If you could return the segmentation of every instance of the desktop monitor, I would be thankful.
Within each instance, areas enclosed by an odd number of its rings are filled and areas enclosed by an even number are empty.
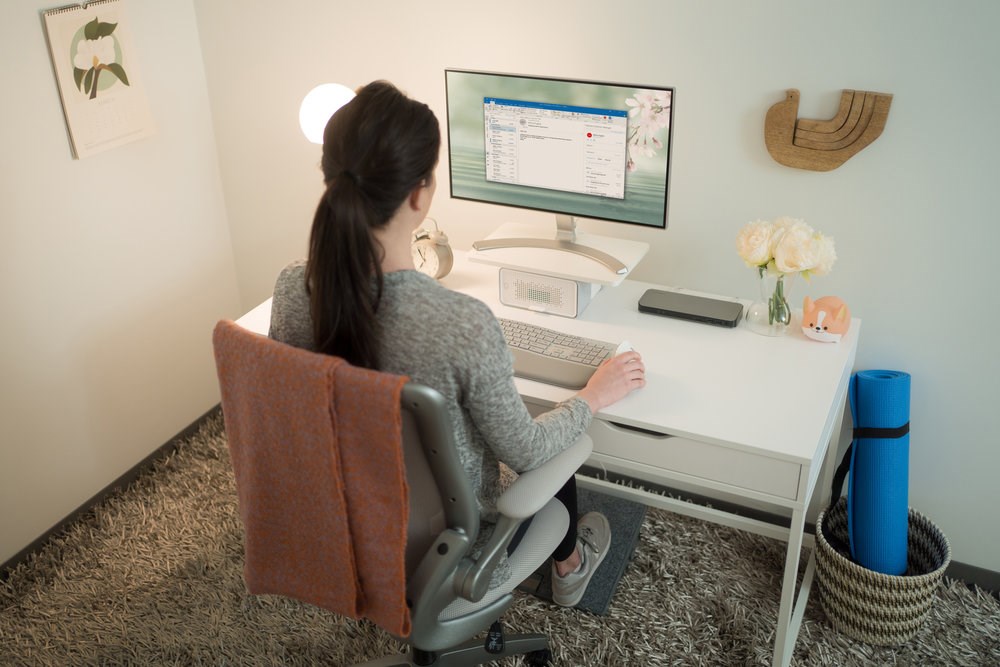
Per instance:
[[[607,264],[600,249],[583,247],[575,243],[575,216],[662,229],[667,225],[674,88],[637,85],[451,69],[445,70],[451,197],[556,213],[557,232],[548,240],[519,238],[491,239],[475,243],[476,250],[525,245],[554,248],[585,254]]]

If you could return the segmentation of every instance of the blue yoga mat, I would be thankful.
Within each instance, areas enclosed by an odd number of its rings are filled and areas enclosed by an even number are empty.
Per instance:
[[[848,530],[852,558],[865,568],[888,575],[902,575],[906,572],[908,543],[908,480],[910,375],[900,371],[874,370],[857,372],[851,379],[850,398],[855,430],[847,498]]]

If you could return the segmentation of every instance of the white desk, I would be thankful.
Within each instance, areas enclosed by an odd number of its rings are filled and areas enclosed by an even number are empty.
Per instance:
[[[504,306],[498,301],[497,268],[469,262],[464,253],[456,253],[455,269],[442,281],[449,288],[476,296],[491,306],[496,315],[531,322],[570,333],[615,342],[627,339],[642,354],[647,370],[647,386],[597,414],[590,431],[594,441],[593,465],[658,485],[701,489],[711,496],[719,493],[791,512],[790,529],[580,475],[580,485],[662,508],[788,541],[773,661],[775,666],[788,666],[812,582],[815,563],[811,557],[796,601],[795,589],[805,518],[815,489],[828,493],[833,466],[823,462],[837,453],[828,443],[837,442],[861,324],[855,318],[846,337],[838,344],[814,343],[797,330],[782,338],[762,337],[742,327],[726,329],[639,313],[635,304],[647,288],[660,286],[628,280],[599,292],[581,316],[573,320]],[[519,378],[516,385],[528,405],[544,409],[572,395],[573,391]],[[266,334],[270,309],[269,300],[239,320],[246,327]],[[654,433],[644,433],[626,427],[637,427]]]

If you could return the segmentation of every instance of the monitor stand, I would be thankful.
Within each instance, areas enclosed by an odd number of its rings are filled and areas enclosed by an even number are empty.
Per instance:
[[[597,284],[616,285],[620,283],[648,251],[648,243],[588,234],[576,229],[576,220],[571,216],[557,214],[555,236],[533,225],[505,224],[485,239],[474,242],[469,260]]]
[[[495,238],[477,241],[473,243],[473,248],[478,251],[482,251],[501,248],[522,247],[551,249],[578,254],[593,259],[617,274],[627,274],[629,270],[626,265],[611,255],[595,248],[577,242],[576,219],[569,215],[556,214],[557,226],[555,239],[521,237],[517,238]]]

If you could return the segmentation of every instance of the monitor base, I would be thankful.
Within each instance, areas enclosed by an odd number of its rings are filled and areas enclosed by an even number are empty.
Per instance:
[[[614,257],[597,249],[574,242],[556,239],[543,239],[520,237],[518,238],[502,238],[477,241],[473,243],[473,249],[477,251],[484,251],[502,248],[516,248],[514,247],[548,249],[573,253],[592,259],[598,262],[617,274],[625,275],[630,271],[626,265]]]
[[[589,283],[613,286],[622,282],[648,251],[649,243],[589,234],[574,229],[566,230],[561,224],[555,235],[537,226],[509,223],[502,226],[485,239],[475,242],[468,258],[472,261]]]

